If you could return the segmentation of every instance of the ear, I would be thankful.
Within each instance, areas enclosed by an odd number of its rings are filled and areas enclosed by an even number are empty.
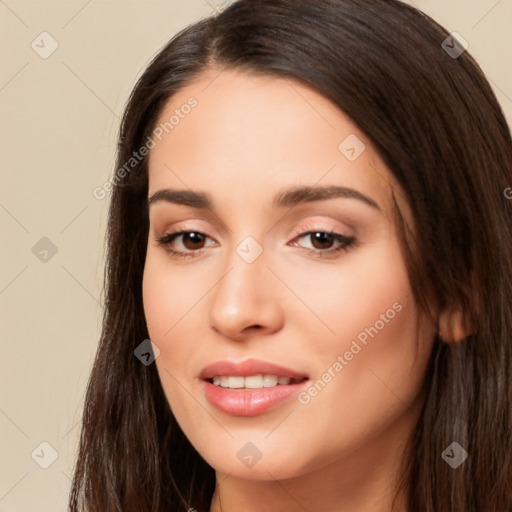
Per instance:
[[[439,317],[438,328],[438,334],[443,341],[449,343],[457,343],[462,341],[471,334],[471,331],[466,324],[462,311],[448,308],[442,312]]]

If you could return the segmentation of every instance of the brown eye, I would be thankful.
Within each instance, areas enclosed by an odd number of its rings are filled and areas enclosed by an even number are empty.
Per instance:
[[[297,239],[302,241],[302,243],[295,242],[294,245],[298,245],[313,254],[320,256],[329,256],[344,250],[348,250],[355,242],[355,238],[346,236],[335,232],[325,231],[309,231],[300,235]]]
[[[182,234],[182,243],[185,248],[190,250],[199,249],[203,248],[205,241],[206,237],[202,234],[197,232],[187,232]]]
[[[156,241],[167,251],[174,256],[192,256],[199,255],[203,249],[215,244],[215,242],[208,236],[200,232],[192,231],[180,231],[178,232],[168,234],[160,238],[156,238]]]
[[[324,232],[314,232],[309,234],[310,239],[314,248],[319,250],[324,249],[330,249],[335,240],[334,235]]]

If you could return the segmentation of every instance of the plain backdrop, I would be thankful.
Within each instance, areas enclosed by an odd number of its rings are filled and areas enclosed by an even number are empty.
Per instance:
[[[119,119],[131,88],[151,57],[179,30],[223,7],[227,2],[204,0],[130,1],[92,0],[52,2],[0,0],[0,214],[1,236],[0,284],[0,512],[65,512],[79,433],[79,423],[84,392],[100,334],[102,307],[103,248],[108,199],[98,200],[93,195],[93,188],[104,185],[113,171]],[[450,30],[461,34],[495,90],[510,123],[512,119],[512,0],[409,0]]]

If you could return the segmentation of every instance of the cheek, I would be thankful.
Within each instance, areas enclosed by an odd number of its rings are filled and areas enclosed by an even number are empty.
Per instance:
[[[402,259],[393,257],[390,252],[390,259],[383,257],[379,265],[367,265],[364,279],[355,272],[341,278],[337,286],[344,284],[351,292],[331,298],[337,306],[326,308],[325,315],[336,334],[318,344],[314,351],[323,363],[316,382],[316,388],[307,407],[319,411],[330,410],[330,421],[324,425],[324,436],[341,441],[343,437],[338,434],[340,424],[344,426],[345,435],[353,440],[353,446],[383,431],[411,409],[420,396],[433,341],[434,331],[429,325],[418,331],[418,313],[405,268],[401,264]]]
[[[315,388],[304,399],[312,409],[332,411],[332,417],[346,425],[348,418],[353,427],[345,427],[353,431],[370,429],[391,420],[400,409],[413,403],[421,389],[435,331],[429,325],[418,331],[418,313],[403,260],[398,245],[389,240],[383,240],[346,258],[337,272],[327,268],[315,274],[314,284],[308,274],[296,283],[298,294],[308,298],[308,304],[315,314],[303,322],[301,332],[308,332],[309,346],[304,346],[304,352],[310,361],[315,361]],[[334,421],[332,425],[341,424]]]
[[[164,390],[173,410],[189,397],[178,384],[188,381],[187,387],[195,386],[199,383],[191,378],[198,372],[196,360],[204,351],[204,345],[209,335],[205,306],[209,294],[219,279],[210,264],[195,263],[193,271],[170,261],[165,251],[149,246],[145,263],[142,287],[144,312],[150,340],[161,350],[156,362]]]
[[[303,419],[302,429],[307,428],[311,417],[322,417],[322,411],[329,411],[325,420],[317,420],[318,435],[312,437],[312,452],[321,452],[325,445],[320,439],[329,439],[333,442],[329,447],[332,460],[344,453],[357,450],[383,433],[393,431],[396,425],[404,440],[408,430],[417,420],[426,369],[431,349],[431,333],[423,332],[419,339],[416,327],[416,306],[407,294],[399,300],[401,308],[389,322],[375,325],[372,315],[368,316],[363,328],[359,325],[343,326],[339,324],[340,331],[346,327],[347,335],[339,338],[336,348],[332,344],[328,356],[326,349],[323,355],[323,362],[316,380],[312,384],[314,391],[305,395],[302,403],[303,413],[295,416]],[[374,312],[387,311],[378,307]],[[367,336],[357,338],[361,332]],[[388,305],[384,299],[382,306]]]
[[[183,392],[183,385],[190,375],[186,374],[189,367],[191,353],[200,353],[200,340],[204,338],[188,322],[198,304],[208,289],[208,277],[204,283],[199,274],[195,272],[194,287],[190,284],[189,277],[176,266],[170,266],[166,253],[153,248],[148,248],[144,271],[142,288],[144,312],[150,340],[160,349],[160,354],[156,361],[156,365],[164,391],[172,411],[178,417],[191,418],[200,423],[203,419],[194,406],[195,402],[189,400],[189,395]],[[190,392],[190,380],[185,385]]]
[[[408,304],[412,303],[412,294],[406,268],[397,244],[391,239],[384,238],[366,247],[350,251],[333,265],[327,264],[315,264],[314,268],[305,266],[292,274],[283,269],[284,280],[292,284],[295,292],[301,297],[312,314],[302,315],[299,321],[309,323],[309,335],[315,338],[315,350],[324,349],[330,353],[342,351],[349,348],[351,341],[359,336],[361,343],[371,339],[368,330],[375,334],[375,328],[380,332],[393,333],[392,338],[408,326],[412,311],[408,310]]]
[[[176,332],[187,322],[189,313],[200,304],[201,300],[207,293],[213,282],[211,274],[206,268],[204,273],[200,266],[195,268],[193,281],[191,282],[190,273],[185,272],[175,265],[171,265],[165,252],[154,248],[149,248],[147,254],[144,270],[142,287],[144,311],[146,322],[151,339],[158,345],[164,343],[164,347],[158,346],[161,350],[168,347]]]

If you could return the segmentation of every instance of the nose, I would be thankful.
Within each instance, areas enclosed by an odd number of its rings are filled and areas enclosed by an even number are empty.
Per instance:
[[[234,254],[227,271],[214,289],[211,299],[209,314],[210,327],[224,336],[233,340],[241,341],[253,336],[261,336],[275,333],[283,327],[284,315],[278,295],[279,288],[274,275],[268,269],[263,255],[251,263],[245,261],[236,254]]]

